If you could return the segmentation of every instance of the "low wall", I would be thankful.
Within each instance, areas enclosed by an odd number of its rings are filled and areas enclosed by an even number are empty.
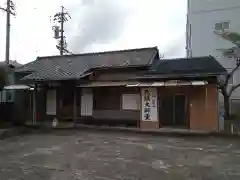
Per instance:
[[[93,110],[93,115],[91,116],[95,119],[100,119],[113,120],[111,121],[118,120],[139,120],[140,118],[140,111],[128,110]]]

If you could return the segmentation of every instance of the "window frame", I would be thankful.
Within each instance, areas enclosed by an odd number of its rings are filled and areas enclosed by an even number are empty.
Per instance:
[[[230,29],[230,21],[217,21],[219,22],[215,22],[214,26],[214,30],[217,31],[226,31]],[[217,25],[221,25],[221,28],[217,28]],[[228,26],[226,29],[225,25],[228,24]]]
[[[214,30],[219,31],[223,30],[223,26],[222,25],[224,25],[220,22],[216,22],[218,23],[215,23],[214,28]],[[220,28],[218,28],[218,24],[219,26]],[[221,24],[221,27],[220,26]]]
[[[95,88],[93,91],[93,109],[96,110],[120,110],[121,108],[121,93],[120,88],[116,87],[109,87],[105,88]],[[116,99],[116,104],[115,102]]]
[[[224,21],[226,22],[222,22],[222,27],[224,30],[228,30],[230,27],[230,21]],[[227,28],[225,27],[226,23],[228,27]]]
[[[123,93],[121,96],[121,101],[122,101],[121,105],[121,109],[124,110],[140,110],[141,96],[139,93]],[[133,108],[126,108],[126,106],[124,104],[124,97],[127,96],[128,96],[128,99],[130,95],[131,96],[133,97],[131,98],[135,100],[137,104],[135,104],[131,107]],[[139,99],[134,99],[137,97]]]

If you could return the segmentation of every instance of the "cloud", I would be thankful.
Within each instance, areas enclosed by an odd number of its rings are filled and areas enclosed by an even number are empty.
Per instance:
[[[158,46],[161,54],[165,54],[165,57],[184,54],[182,50],[185,46],[185,33],[186,9],[187,7],[186,0],[103,0],[52,0],[47,3],[37,0],[22,0],[16,1],[17,11],[17,18],[12,18],[11,41],[11,45],[10,58],[19,62],[24,63],[35,60],[37,56],[53,55],[60,54],[56,48],[56,41],[52,36],[52,24],[49,18],[59,11],[62,4],[73,18],[65,24],[65,34],[68,44],[68,50],[78,53],[89,51],[103,51],[120,49],[137,48],[153,46]],[[0,44],[0,61],[5,59],[5,18],[4,13],[0,10],[0,28]],[[4,5],[1,1],[0,5]]]
[[[78,53],[90,50],[95,44],[106,44],[110,43],[122,35],[124,29],[125,21],[129,14],[128,8],[125,7],[120,1],[116,0],[93,0],[90,2],[85,0],[79,8],[72,12],[72,17],[76,20],[72,21],[76,26],[71,25],[71,32],[68,32],[69,36],[70,36],[69,41],[69,47],[73,52]]]
[[[164,53],[164,58],[175,58],[184,57],[186,56],[185,45],[185,37],[183,34],[182,36],[174,41],[173,42],[173,43],[168,46],[166,46],[165,50],[162,52],[164,52],[163,55]]]

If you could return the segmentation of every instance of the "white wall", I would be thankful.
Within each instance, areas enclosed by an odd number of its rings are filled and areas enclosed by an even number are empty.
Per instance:
[[[240,4],[239,0],[188,0],[189,2],[190,13],[191,12],[198,13],[202,11],[206,11],[219,10],[229,8],[237,8]]]
[[[240,0],[189,0],[189,5],[188,16],[189,22],[191,25],[191,44],[192,56],[198,56],[213,55],[224,67],[228,69],[232,69],[235,65],[235,61],[230,59],[224,58],[219,50],[220,49],[224,49],[229,48],[233,46],[233,44],[227,41],[222,39],[213,32],[215,25],[215,23],[219,22],[230,21],[230,27],[229,32],[240,32],[240,19],[239,21],[240,13]],[[236,83],[240,83],[240,71],[235,73],[235,77]],[[233,98],[240,98],[240,88],[233,94]],[[189,26],[186,28],[190,28],[190,24]]]

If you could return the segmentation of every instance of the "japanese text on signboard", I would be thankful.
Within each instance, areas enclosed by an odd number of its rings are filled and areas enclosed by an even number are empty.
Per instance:
[[[150,120],[151,114],[150,99],[150,94],[149,90],[144,90],[144,120]]]

